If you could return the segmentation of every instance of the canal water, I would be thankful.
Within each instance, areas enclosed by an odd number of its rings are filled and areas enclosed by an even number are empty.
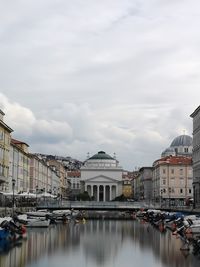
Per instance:
[[[151,267],[197,267],[200,263],[200,257],[194,256],[191,251],[181,251],[180,248],[182,244],[181,240],[175,236],[169,231],[161,233],[149,225],[136,220],[90,220],[83,223],[73,223],[52,225],[47,229],[29,229],[26,240],[20,242],[11,248],[1,246],[0,255],[0,267],[93,267],[120,267],[124,266]]]

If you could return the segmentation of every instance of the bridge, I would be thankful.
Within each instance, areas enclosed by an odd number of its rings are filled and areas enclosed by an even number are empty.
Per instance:
[[[71,209],[78,210],[109,211],[133,211],[141,209],[157,209],[171,211],[179,211],[189,213],[198,213],[199,215],[200,209],[193,209],[192,207],[180,206],[162,206],[158,203],[147,203],[140,201],[129,202],[125,201],[124,202],[114,201],[103,202],[91,201],[71,201],[61,200],[63,201],[51,199],[53,200],[49,200],[40,201],[37,206],[37,210],[42,209],[55,210],[60,209],[58,210]]]
[[[45,201],[38,203],[37,208],[38,209],[46,209],[53,210],[58,209],[62,210],[66,209],[83,210],[87,210],[110,211],[114,210],[123,211],[131,211],[138,210],[142,208],[150,208],[150,206],[145,204],[142,202],[123,202],[115,201],[107,202],[87,201],[55,201],[49,200],[51,201]],[[152,205],[151,208],[153,208]]]

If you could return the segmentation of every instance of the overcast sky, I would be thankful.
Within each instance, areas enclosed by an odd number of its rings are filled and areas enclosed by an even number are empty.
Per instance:
[[[88,151],[91,156],[99,151],[103,150],[112,156],[114,152],[124,169],[132,170],[136,167],[151,166],[154,160],[159,158],[162,151],[169,146],[173,139],[184,132],[192,136],[192,120],[189,116],[200,103],[200,0],[194,0],[55,0],[18,0],[14,1],[0,0],[0,107],[5,114],[4,121],[14,130],[12,137],[23,141],[29,144],[30,152],[46,153],[56,155],[69,156],[85,161]]]

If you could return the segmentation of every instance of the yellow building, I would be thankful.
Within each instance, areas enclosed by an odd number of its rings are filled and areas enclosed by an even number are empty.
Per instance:
[[[3,119],[5,114],[4,114],[2,110],[0,110],[0,191],[7,191],[9,182],[9,155],[11,136],[11,132],[13,131],[9,126],[4,123]]]
[[[133,178],[132,173],[128,172],[123,172],[122,179],[122,194],[127,198],[132,198],[133,196],[133,191],[132,180]]]

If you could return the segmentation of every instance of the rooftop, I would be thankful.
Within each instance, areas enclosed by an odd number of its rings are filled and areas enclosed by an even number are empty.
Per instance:
[[[114,158],[113,158],[109,155],[107,154],[103,151],[99,151],[98,153],[89,158],[89,160],[102,160],[103,159],[114,160]]]

